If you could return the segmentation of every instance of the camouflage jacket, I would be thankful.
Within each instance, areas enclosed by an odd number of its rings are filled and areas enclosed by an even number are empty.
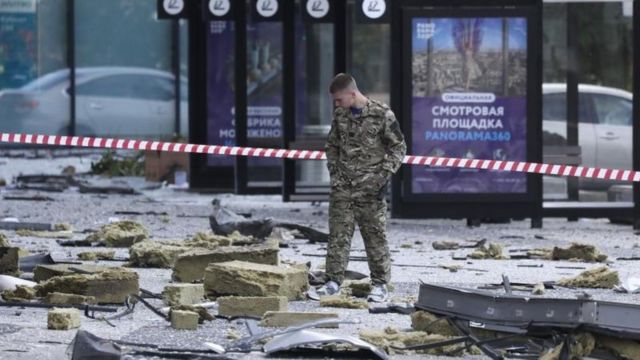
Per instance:
[[[406,153],[406,146],[403,135],[394,114],[388,106],[377,101],[369,99],[360,115],[353,115],[350,109],[336,108],[325,148],[328,161],[328,168],[331,175],[332,186],[348,183],[357,186],[363,184],[379,188],[385,184],[390,176],[398,170]],[[375,182],[372,184],[364,184],[371,181]]]

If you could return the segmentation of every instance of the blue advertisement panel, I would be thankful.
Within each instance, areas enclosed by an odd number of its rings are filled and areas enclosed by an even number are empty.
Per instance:
[[[527,19],[522,17],[498,18],[475,17],[443,18],[412,18],[412,123],[411,154],[454,158],[526,161],[527,137]],[[503,193],[524,194],[528,188],[525,174],[469,169],[412,167],[411,192],[419,194],[484,193]]]
[[[282,133],[282,24],[275,22],[262,22],[247,26],[248,43],[247,48],[247,73],[248,117],[247,132],[248,140],[251,145],[278,147],[281,143]],[[235,142],[234,115],[235,111],[234,82],[234,52],[235,48],[234,23],[227,21],[210,21],[208,45],[208,142],[211,144],[233,146]],[[233,164],[233,158],[209,157],[209,166]]]
[[[257,22],[247,25],[247,99],[248,103],[247,114],[248,118],[247,133],[249,146],[281,148],[283,132],[282,105],[282,22]],[[209,24],[207,78],[208,94],[207,104],[208,110],[208,144],[235,146],[234,112],[235,98],[234,89],[235,38],[234,21],[214,21]],[[297,17],[296,22],[296,88],[297,100],[296,109],[297,133],[302,132],[302,123],[305,110],[306,92],[304,86],[306,80],[304,41],[305,43],[303,22]],[[208,156],[208,166],[231,166],[234,162],[232,158]],[[258,162],[263,165],[281,164],[281,160],[249,158],[249,164]]]
[[[0,0],[0,89],[7,88],[18,88],[37,77],[37,27],[36,0]]]

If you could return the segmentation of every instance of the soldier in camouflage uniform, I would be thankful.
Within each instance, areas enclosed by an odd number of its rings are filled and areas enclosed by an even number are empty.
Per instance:
[[[398,170],[406,153],[406,146],[403,135],[394,114],[387,105],[374,100],[369,99],[359,92],[355,81],[349,74],[339,74],[333,80],[330,90],[336,106],[330,131],[327,139],[326,150],[331,183],[329,214],[329,222],[330,234],[326,262],[327,284],[316,291],[318,295],[337,294],[344,277],[344,273],[347,267],[353,233],[357,223],[364,241],[373,288],[368,300],[378,302],[385,301],[387,297],[386,285],[390,280],[390,271],[391,259],[385,231],[387,206],[384,198],[388,182],[392,174]]]

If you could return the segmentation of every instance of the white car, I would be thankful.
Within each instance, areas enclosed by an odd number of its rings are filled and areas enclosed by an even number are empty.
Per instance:
[[[175,102],[174,77],[171,73],[153,69],[130,67],[89,67],[76,69],[76,135],[114,136],[144,138],[156,138],[169,136],[175,132]],[[0,131],[6,132],[50,134],[67,134],[70,121],[70,96],[69,69],[63,69],[45,75],[17,89],[6,89],[0,92]],[[187,81],[181,79],[181,95],[180,104],[181,132],[185,134],[188,128]]]
[[[619,89],[593,85],[584,85],[580,84],[578,89],[579,95],[579,111],[578,144],[581,148],[582,166],[620,169],[632,169],[632,93]],[[566,84],[543,84],[543,145],[566,145],[566,119]],[[580,188],[591,190],[606,190],[616,182],[580,179]]]

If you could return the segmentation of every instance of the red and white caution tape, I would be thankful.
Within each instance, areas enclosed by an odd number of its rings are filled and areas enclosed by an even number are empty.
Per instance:
[[[161,151],[169,152],[196,153],[212,155],[281,158],[301,160],[318,160],[327,159],[323,151],[295,150],[205,145],[151,141],[73,136],[41,135],[0,133],[0,142],[10,143],[97,148]],[[405,156],[403,164],[442,167],[464,168],[511,172],[522,172],[547,175],[579,177],[630,182],[640,182],[640,172],[636,171],[576,166],[509,161],[452,158],[423,156]]]

